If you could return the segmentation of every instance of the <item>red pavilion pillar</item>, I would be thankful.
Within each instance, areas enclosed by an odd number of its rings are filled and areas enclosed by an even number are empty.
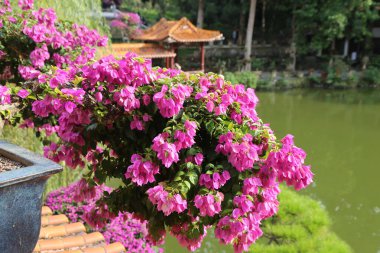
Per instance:
[[[200,59],[201,71],[204,72],[205,70],[205,51],[204,42],[201,42],[200,45]]]
[[[173,43],[172,45],[171,43],[171,47],[172,53],[173,51],[176,55],[175,57],[171,57],[170,60],[170,68],[174,68],[175,64],[175,59],[177,58],[178,52],[178,45],[177,45]]]

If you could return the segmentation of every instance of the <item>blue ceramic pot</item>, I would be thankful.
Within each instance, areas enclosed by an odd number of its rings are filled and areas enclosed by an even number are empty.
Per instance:
[[[23,164],[26,167],[0,173],[0,253],[29,253],[33,251],[38,239],[41,223],[41,216],[42,196],[45,184],[48,178],[53,174],[61,171],[62,169],[59,165],[39,155],[17,146],[0,140],[0,155],[9,159]]]

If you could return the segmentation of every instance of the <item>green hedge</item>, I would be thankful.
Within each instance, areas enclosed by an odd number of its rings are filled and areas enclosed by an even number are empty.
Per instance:
[[[298,194],[287,188],[283,187],[279,198],[281,205],[277,215],[263,222],[263,228],[264,236],[257,241],[251,248],[251,253],[343,253],[348,253],[352,252],[349,246],[335,235],[331,230],[331,222],[325,209],[321,207],[321,204],[309,197]]]
[[[241,72],[226,72],[224,75],[226,80],[231,81],[231,83],[236,84],[243,84],[247,86],[248,87],[255,88],[257,87],[258,75],[254,72],[245,71]]]
[[[258,90],[279,90],[304,87],[317,88],[323,88],[344,89],[362,87],[376,87],[380,86],[380,69],[372,66],[367,69],[360,72],[351,70],[345,71],[340,71],[334,68],[329,69],[328,71],[304,73],[298,73],[298,75],[293,75],[288,72],[275,72],[277,71],[263,73],[259,72],[228,72],[224,73],[225,79],[235,84],[243,84],[247,87],[255,88]]]

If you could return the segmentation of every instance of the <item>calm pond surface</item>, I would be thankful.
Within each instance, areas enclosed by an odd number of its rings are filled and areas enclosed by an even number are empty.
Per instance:
[[[316,90],[294,90],[285,92],[258,92],[260,103],[258,110],[260,117],[266,122],[270,122],[279,139],[289,132],[295,136],[296,145],[306,150],[308,154],[307,163],[312,165],[312,169],[315,174],[313,185],[307,189],[300,192],[321,201],[328,211],[333,223],[333,230],[358,253],[380,253],[380,109],[380,90],[360,90],[338,91]],[[207,237],[203,247],[196,252],[208,253],[213,252],[232,252],[232,248],[219,245],[212,235]],[[164,247],[166,252],[172,253],[185,252],[173,238],[168,238]]]

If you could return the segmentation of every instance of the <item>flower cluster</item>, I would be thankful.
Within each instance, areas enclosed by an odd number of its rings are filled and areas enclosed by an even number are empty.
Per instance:
[[[116,33],[120,33],[121,30],[130,40],[133,36],[140,34],[140,28],[142,24],[142,22],[140,16],[136,13],[129,12],[127,13],[123,12],[119,12],[121,13],[114,19],[110,22],[111,32],[112,34]]]
[[[241,138],[241,142],[234,142],[233,137],[234,139],[234,134],[231,132],[227,132],[229,133],[219,136],[219,143],[216,148],[216,152],[221,153],[227,156],[230,163],[240,172],[252,168],[255,162],[259,161],[259,153],[260,149],[257,145],[252,142],[253,138],[251,134],[246,134]]]
[[[151,188],[146,192],[150,201],[154,204],[157,205],[157,209],[162,212],[167,216],[174,212],[180,213],[187,209],[187,203],[179,194],[171,195],[160,185]]]
[[[166,168],[168,168],[174,163],[178,162],[179,158],[176,146],[175,144],[167,142],[169,135],[168,133],[162,133],[157,136],[153,139],[153,143],[152,148],[157,154],[157,158],[160,159],[163,164]]]
[[[230,179],[230,175],[228,171],[226,170],[221,173],[216,172],[210,175],[211,174],[202,174],[199,179],[199,184],[202,186],[204,186],[209,189],[214,189],[216,190],[220,188],[225,185],[228,180]]]
[[[199,195],[196,195],[194,199],[194,206],[198,208],[200,212],[199,213],[200,216],[209,216],[211,217],[220,212],[221,212],[221,202],[223,201],[224,197],[223,193],[219,192],[218,192],[214,195],[208,194],[203,196]]]
[[[83,220],[83,214],[88,213],[96,207],[96,202],[102,197],[104,192],[110,192],[113,190],[105,185],[101,185],[94,187],[89,187],[87,183],[83,179],[76,182],[69,185],[69,186],[60,188],[49,193],[46,199],[46,205],[50,207],[53,211],[62,212],[73,222]]]
[[[20,82],[0,86],[0,104],[16,103],[19,112],[16,118],[3,112],[2,117],[13,124],[33,128],[44,142],[44,155],[57,162],[64,162],[71,168],[88,168],[84,176],[90,185],[101,185],[111,179],[120,179],[119,187],[98,200],[96,206],[86,210],[81,218],[96,228],[106,227],[108,222],[117,218],[116,224],[122,223],[125,217],[118,213],[127,211],[145,222],[150,240],[155,244],[163,241],[167,229],[188,249],[193,250],[200,246],[206,233],[205,227],[215,227],[215,235],[223,244],[233,244],[236,252],[246,251],[262,233],[260,226],[262,220],[274,215],[278,209],[279,183],[283,181],[301,190],[312,182],[310,167],[305,165],[306,153],[295,145],[291,136],[287,136],[279,143],[270,127],[259,118],[256,112],[257,98],[253,89],[233,84],[220,75],[209,73],[186,74],[179,71],[152,67],[151,62],[129,53],[120,59],[110,56],[95,61],[91,59],[96,45],[103,45],[103,40],[96,33],[75,24],[66,27],[58,22],[52,10],[29,10],[29,4],[22,13],[26,21],[19,26],[19,34],[36,45],[28,50],[23,62],[10,60],[7,48],[2,57],[18,71],[21,77]],[[20,22],[20,17],[7,6],[0,9],[3,26],[1,32],[17,27],[14,22]],[[90,199],[97,194],[82,181],[79,186],[84,192],[85,197]],[[7,36],[0,38],[0,44]]]
[[[131,178],[132,182],[133,182],[140,186],[149,183],[153,183],[155,180],[154,175],[158,173],[159,173],[159,166],[156,165],[150,161],[143,161],[143,159],[140,155],[136,154],[134,154],[131,158],[131,163],[132,163],[128,168],[125,174],[126,179]]]
[[[176,147],[177,151],[179,151],[186,148],[190,148],[195,142],[194,138],[196,135],[197,123],[192,121],[186,120],[184,124],[184,129],[183,131],[179,130],[176,130],[174,136],[176,142],[174,143]]]
[[[178,84],[177,86],[172,88],[169,93],[169,89],[167,85],[163,85],[161,91],[156,93],[153,97],[153,101],[155,102],[163,117],[169,118],[179,113],[179,112],[183,106],[185,99],[189,97],[192,91],[191,87]]]
[[[104,192],[111,192],[112,189],[103,185],[93,187],[89,187],[83,179],[79,181],[66,186],[49,193],[46,200],[46,205],[50,207],[54,212],[63,213],[69,218],[71,222],[83,221],[92,226],[90,231],[98,231],[102,233],[107,243],[119,242],[122,243],[128,252],[148,252],[152,253],[157,252],[162,252],[162,249],[154,248],[152,244],[147,239],[148,236],[147,223],[134,218],[132,214],[125,212],[121,212],[116,216],[105,215],[109,217],[101,216],[104,220],[106,224],[100,228],[96,226],[91,214],[96,211],[96,202],[100,199]]]
[[[294,188],[298,190],[304,188],[312,182],[313,175],[310,170],[310,166],[305,166],[304,161],[306,157],[306,153],[302,149],[295,146],[292,135],[287,135],[281,141],[283,145],[279,152],[274,152],[270,154],[267,160],[268,166],[272,168],[277,172],[279,181],[281,182],[284,181],[289,185],[294,186]]]
[[[185,223],[184,224],[180,224],[172,226],[171,234],[177,239],[180,244],[181,245],[191,251],[194,251],[200,247],[203,240],[207,234],[207,226],[204,226],[202,231],[200,231],[200,236],[189,237],[188,235],[192,228],[193,230],[195,226],[190,226],[189,224]]]

